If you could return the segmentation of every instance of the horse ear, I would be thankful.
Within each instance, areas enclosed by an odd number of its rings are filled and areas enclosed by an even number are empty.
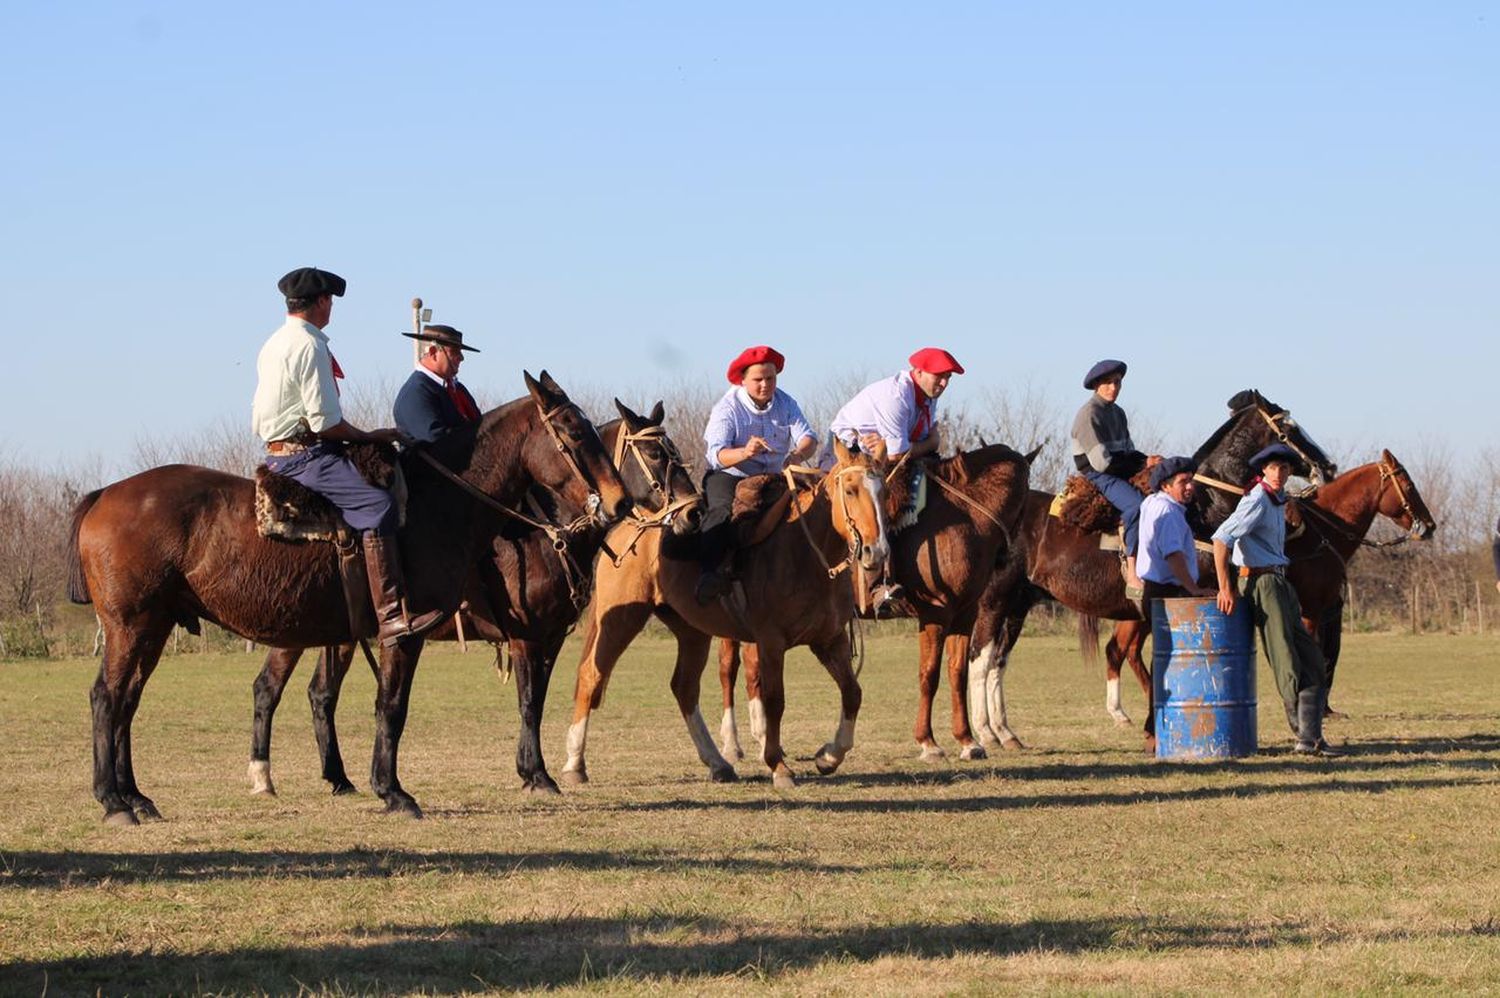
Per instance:
[[[1038,444],[1036,447],[1024,455],[1025,463],[1030,467],[1046,444]]]
[[[566,398],[567,394],[550,375],[545,369],[541,372],[540,379],[541,385],[550,393],[561,398]]]
[[[651,425],[661,425],[664,420],[664,406],[662,401],[658,399],[651,411],[648,421]]]
[[[1387,464],[1399,464],[1399,463],[1392,453],[1387,449],[1382,449],[1382,459]]]
[[[633,432],[641,425],[642,421],[640,417],[628,407],[623,404],[616,396],[613,400],[614,404],[621,416]]]

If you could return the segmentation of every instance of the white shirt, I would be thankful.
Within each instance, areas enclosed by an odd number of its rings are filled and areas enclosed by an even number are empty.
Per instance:
[[[252,429],[262,440],[268,442],[295,437],[306,428],[317,434],[343,420],[333,374],[327,335],[300,317],[288,316],[285,324],[275,331],[261,348],[257,360],[257,386],[252,405]]]

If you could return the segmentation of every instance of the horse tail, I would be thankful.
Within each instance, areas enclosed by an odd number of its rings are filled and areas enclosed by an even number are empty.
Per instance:
[[[1099,659],[1098,643],[1099,639],[1099,618],[1090,615],[1078,614],[1077,630],[1079,641],[1079,650],[1085,665],[1091,668],[1097,667]]]
[[[70,601],[79,604],[88,604],[92,602],[84,574],[78,547],[78,541],[82,518],[90,511],[101,495],[103,490],[99,489],[91,492],[82,497],[75,507],[70,525],[66,558],[68,568],[67,591]]]

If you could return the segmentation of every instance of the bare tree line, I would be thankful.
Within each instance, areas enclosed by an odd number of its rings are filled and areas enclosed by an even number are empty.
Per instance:
[[[72,607],[64,600],[66,535],[72,509],[80,496],[111,481],[162,463],[190,463],[248,476],[263,455],[245,420],[224,419],[170,436],[143,436],[113,470],[96,459],[66,467],[38,464],[0,453],[0,657],[88,652],[94,624],[87,607]],[[1489,538],[1500,503],[1500,449],[1491,448],[1462,461],[1443,443],[1426,443],[1417,453],[1399,454],[1440,527],[1433,541],[1362,550],[1350,564],[1346,619],[1353,628],[1468,631],[1500,627],[1500,610],[1489,558]],[[1023,451],[1041,447],[1032,471],[1034,488],[1057,489],[1071,471],[1066,438],[1072,411],[1025,384],[1008,388],[987,388],[979,398],[943,412],[944,452],[1001,442]],[[659,399],[667,404],[667,428],[689,464],[700,473],[703,466],[702,426],[722,389],[699,382],[678,382],[619,399],[641,413]],[[855,370],[800,393],[805,412],[814,427],[825,428],[840,404],[876,375]],[[364,427],[387,425],[396,386],[388,383],[347,390],[343,402],[349,420]],[[574,398],[599,422],[615,417],[611,392],[584,388]],[[1141,448],[1160,453],[1164,436],[1147,420],[1134,431]],[[1334,454],[1343,469],[1378,459],[1378,447],[1369,453]],[[1388,540],[1400,532],[1381,519],[1371,537]],[[504,401],[480,396],[482,406]]]

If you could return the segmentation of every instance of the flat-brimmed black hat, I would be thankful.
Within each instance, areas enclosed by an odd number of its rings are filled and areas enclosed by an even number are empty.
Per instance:
[[[285,298],[315,299],[323,295],[344,296],[347,286],[345,279],[335,274],[313,267],[306,267],[293,270],[282,277],[278,282],[277,288]]]
[[[1127,371],[1127,364],[1121,360],[1113,359],[1104,359],[1093,365],[1087,373],[1083,382],[1083,387],[1090,390],[1096,389],[1097,385],[1108,378],[1117,374],[1123,377]]]
[[[455,328],[450,326],[437,324],[429,324],[423,327],[423,332],[419,334],[407,332],[402,333],[406,337],[424,341],[434,342],[454,347],[466,352],[483,352],[478,348],[466,345],[463,341],[463,334]]]

